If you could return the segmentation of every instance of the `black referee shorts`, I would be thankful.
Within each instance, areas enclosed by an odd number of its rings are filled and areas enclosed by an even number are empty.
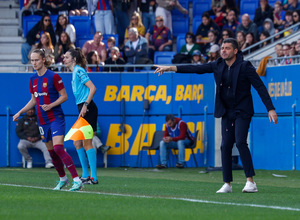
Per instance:
[[[83,117],[92,127],[94,132],[97,131],[97,123],[98,109],[96,105],[92,100],[87,107],[87,111],[85,116]],[[79,113],[80,113],[82,108],[84,104],[85,103],[81,103],[77,105]]]

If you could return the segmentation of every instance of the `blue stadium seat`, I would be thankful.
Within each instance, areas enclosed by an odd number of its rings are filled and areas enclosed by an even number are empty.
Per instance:
[[[274,8],[275,3],[279,0],[269,0],[268,3],[269,1],[269,5],[270,5]],[[281,0],[280,2],[282,3]]]
[[[195,35],[198,28],[202,22],[202,17],[200,16],[195,16],[193,19],[193,23],[192,27],[193,25],[192,30]]]
[[[89,35],[91,32],[91,20],[89,16],[70,16],[69,18],[69,22],[74,25],[76,32],[76,38],[80,38],[80,36]]]
[[[177,53],[172,51],[168,52],[164,52],[156,51],[154,55],[154,64],[172,64],[172,60],[174,56]]]
[[[93,35],[91,34],[87,34],[89,35],[81,35],[77,37],[76,38],[76,47],[78,47],[82,48],[82,47],[86,41],[91,40],[93,39]]]
[[[35,15],[32,15],[28,16],[23,16],[23,33],[25,38],[29,30],[33,28],[33,26],[41,20],[41,16]]]
[[[186,44],[185,38],[185,34],[180,34],[177,36],[176,49],[177,47],[177,52],[178,54],[182,46]]]
[[[54,29],[55,31],[55,27],[56,25],[57,19],[59,15],[50,15],[50,18]]]
[[[189,11],[189,1],[187,0],[179,0],[179,2],[181,6]],[[172,15],[172,17],[175,16],[179,16],[177,15],[181,16],[183,15],[176,7],[175,9],[171,11]]]
[[[198,16],[202,16],[203,12],[207,11],[211,9],[211,0],[194,0],[193,3],[193,17]]]
[[[173,33],[172,33],[175,37],[179,34],[184,34],[188,32],[189,28],[189,19],[188,15],[184,15],[186,16],[172,16],[172,21]]]
[[[240,12],[241,16],[246,13],[249,14],[251,20],[253,21],[255,13],[255,10],[258,8],[259,4],[259,0],[241,0],[240,5]]]

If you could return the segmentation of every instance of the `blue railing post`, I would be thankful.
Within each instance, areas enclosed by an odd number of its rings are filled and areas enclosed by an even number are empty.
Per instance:
[[[206,105],[204,108],[204,165],[207,165],[207,154],[208,144],[208,140],[207,133],[208,135],[207,126],[207,111],[208,107]]]
[[[292,127],[293,131],[291,132],[293,132],[292,137],[293,153],[293,170],[297,169],[296,168],[296,100],[292,106],[292,117],[293,123]]]
[[[7,118],[6,116],[7,122],[7,131],[6,140],[7,138],[6,142],[7,156],[7,167],[11,166],[10,165],[10,107],[8,107],[6,108],[7,112]]]
[[[182,113],[183,107],[181,104],[178,108],[178,117],[181,118],[182,118]]]

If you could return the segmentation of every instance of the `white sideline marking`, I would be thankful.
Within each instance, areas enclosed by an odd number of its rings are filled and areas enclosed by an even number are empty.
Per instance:
[[[223,202],[204,200],[192,199],[176,197],[160,197],[141,195],[122,194],[116,193],[95,192],[89,191],[76,191],[76,193],[93,194],[101,195],[120,196],[126,197],[141,198],[162,199],[175,200],[191,202],[198,203],[214,204],[223,205],[241,206],[250,207],[263,208],[281,210],[295,211],[299,212],[300,210],[299,208],[286,207],[280,206],[272,206],[256,204],[238,203]],[[0,183],[0,185],[7,186],[36,189],[53,190],[53,188],[41,187],[35,186],[31,186],[12,184],[8,184]],[[63,191],[69,192],[68,190],[60,190]]]

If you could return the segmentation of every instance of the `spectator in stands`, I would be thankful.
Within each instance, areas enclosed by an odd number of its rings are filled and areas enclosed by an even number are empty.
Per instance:
[[[244,44],[241,49],[242,50],[243,50],[255,44],[256,42],[256,40],[253,33],[249,32],[251,33],[247,33],[245,39],[246,37],[246,40]],[[258,47],[253,47],[255,48],[252,48],[248,51],[243,54],[248,54],[250,51],[250,53],[255,51],[257,48]]]
[[[155,25],[150,27],[145,37],[146,38],[148,42],[149,54],[149,58],[154,61],[154,55],[155,51],[172,51],[172,40],[171,31],[165,25],[164,27],[163,17],[161,16],[157,16],[156,19],[156,23]]]
[[[224,4],[220,11],[216,15],[215,21],[218,26],[219,26],[221,30],[226,22],[227,16],[230,11],[234,11],[236,17],[237,16],[239,15],[239,10],[236,6],[236,1],[234,0],[224,0]]]
[[[300,55],[300,39],[298,39],[297,42],[296,47],[295,45],[296,54],[299,55]]]
[[[155,25],[155,19],[156,1],[154,0],[138,0],[138,5],[142,14],[142,22],[145,28],[145,32],[147,32],[149,28]]]
[[[17,135],[20,139],[18,146],[18,148],[20,152],[24,158],[27,163],[27,168],[32,168],[32,158],[29,154],[28,152],[28,148],[36,148],[42,151],[45,161],[45,168],[54,168],[51,157],[45,144],[42,142],[38,124],[37,117],[35,113],[35,108],[32,108],[26,112],[26,115],[19,120],[16,126],[16,133]]]
[[[87,3],[87,1],[85,0],[71,0],[71,1],[69,0],[70,7],[69,8],[69,16],[88,16]]]
[[[44,49],[45,56],[49,55],[50,54],[54,54],[54,47],[51,40],[50,34],[47,32],[43,32],[40,39],[40,42],[33,45],[31,50],[28,55],[28,60],[30,60],[31,54],[34,50],[39,49]]]
[[[292,18],[293,12],[289,10],[287,10],[285,14],[285,20],[284,29],[286,29],[293,25],[293,16]],[[284,37],[285,37],[291,34],[292,33],[292,29],[288,29],[290,30],[286,30],[284,33]]]
[[[195,50],[196,52],[196,50],[200,52],[201,49],[199,45],[195,43],[195,41],[196,39],[194,34],[190,32],[187,32],[185,36],[185,38],[186,44],[182,46],[179,52],[181,54],[188,54],[192,57],[194,53]],[[201,56],[201,53],[200,54]]]
[[[44,11],[49,13],[50,14],[55,14],[53,15],[59,14],[63,14],[61,13],[68,14],[68,8],[69,10],[68,2],[65,0],[44,0],[43,9]]]
[[[220,46],[216,44],[215,44],[211,46],[207,57],[207,61],[208,63],[211,62],[216,61],[220,56]]]
[[[193,136],[187,125],[184,121],[179,118],[175,117],[171,114],[168,114],[165,119],[166,123],[165,126],[165,130],[163,139],[160,143],[160,164],[156,166],[156,168],[161,169],[167,168],[167,155],[168,149],[178,149],[178,162],[176,163],[176,167],[179,168],[184,168],[185,162],[185,147],[191,145],[195,141]]]
[[[85,56],[87,56],[87,55],[90,51],[95,50],[98,52],[100,59],[101,62],[104,62],[106,59],[107,55],[106,51],[106,47],[104,43],[102,42],[103,38],[103,36],[101,32],[96,32],[94,35],[93,40],[89,40],[86,42],[85,43],[82,48],[82,51]]]
[[[49,15],[46,15],[41,18],[41,19],[27,34],[26,38],[26,42],[22,44],[21,50],[22,56],[22,62],[23,64],[27,64],[29,60],[28,59],[28,55],[30,51],[33,44],[40,40],[41,35],[43,32],[47,32],[49,33],[51,37],[51,41],[54,46],[56,43],[56,39],[51,20]]]
[[[103,34],[114,34],[114,19],[112,11],[113,7],[112,2],[111,0],[89,0],[88,3],[88,11],[90,15],[94,14],[94,17],[96,32],[100,32]]]
[[[195,64],[201,65],[202,64],[206,63],[205,59],[201,53],[200,50],[194,50],[192,56],[192,63]]]
[[[120,53],[119,48],[114,46],[114,47],[111,48],[111,56],[106,59],[105,64],[108,65],[124,65],[126,63],[123,58],[120,57]],[[124,68],[122,67],[106,67],[105,66],[104,71],[109,72],[123,72],[124,70]]]
[[[235,35],[237,27],[239,24],[236,18],[236,15],[234,10],[230,10],[227,14],[225,22],[223,28],[223,30],[228,29],[230,29]]]
[[[72,43],[68,34],[69,33],[63,32],[61,32],[58,42],[55,46],[54,50],[55,62],[58,63],[62,63],[63,61],[64,55],[70,48],[75,49],[75,45]]]
[[[285,15],[285,11],[282,9],[282,5],[280,1],[276,1],[278,2],[275,2],[273,14],[273,19],[274,27],[277,29],[282,30],[284,26]]]
[[[112,36],[113,37],[109,37],[107,40],[107,48],[108,46],[107,51],[107,57],[110,57],[111,48],[115,46],[116,45],[116,41],[114,37]]]
[[[218,13],[220,13],[222,7],[224,6],[225,2],[224,0],[212,0],[211,3],[211,9],[207,11],[211,17],[216,17]]]
[[[300,2],[299,4],[298,0],[288,0],[288,4],[289,3],[287,7],[287,10],[291,10],[292,11],[296,10],[300,10]]]
[[[290,44],[289,56],[295,56],[296,55],[296,51],[295,46],[296,46],[296,42],[295,41]]]
[[[283,57],[289,57],[290,55],[290,44],[287,43],[283,45]],[[291,64],[292,61],[291,58],[287,58],[284,60],[284,64]]]
[[[284,56],[283,51],[283,47],[282,43],[277,43],[275,46],[276,57],[279,58],[283,57]],[[285,61],[284,59],[277,59],[275,60],[274,61],[275,65],[282,65],[286,62]]]
[[[99,72],[100,70],[99,66],[101,62],[97,51],[94,50],[90,51],[87,55],[87,63],[93,65],[97,65],[95,66],[89,66],[88,68],[88,72]]]
[[[49,70],[54,71],[63,71],[63,69],[61,68],[56,67],[58,66],[52,66],[56,64],[54,55],[53,54],[49,54],[45,57],[46,59],[46,61],[50,63],[50,66],[48,68]]]
[[[171,31],[171,33],[173,33],[172,26],[172,18],[171,11],[176,7],[180,12],[184,14],[188,14],[188,10],[182,7],[179,2],[178,0],[156,0],[158,6],[156,9],[155,15],[156,17],[160,15],[161,16],[163,17],[164,22],[164,26],[168,27]]]
[[[242,23],[238,25],[237,29],[237,33],[239,31],[243,31],[245,35],[248,33],[253,33],[255,40],[258,39],[258,34],[257,25],[253,22],[250,20],[250,18],[249,14],[245,14],[243,15],[242,16]]]
[[[238,49],[241,50],[242,50],[242,48],[246,41],[246,37],[243,31],[239,31],[238,33],[237,31],[236,38],[236,39],[238,43]]]
[[[269,37],[270,37],[270,35],[268,31],[263,30],[260,34],[259,40],[262,41]],[[267,41],[266,41],[260,44],[259,47],[260,48],[262,48],[268,45],[271,41],[269,40]]]
[[[294,25],[300,22],[300,10],[297,10],[293,11],[293,15],[292,13],[293,19],[293,25]],[[293,28],[293,33],[298,31],[299,30],[299,26]]]
[[[263,23],[267,17],[268,18],[272,20],[273,20],[273,11],[274,11],[273,7],[269,5],[268,0],[260,0],[259,3],[260,3],[260,7],[257,8],[255,12],[254,22],[257,26],[258,32],[260,33],[263,29]]]
[[[209,52],[211,47],[216,44],[218,44],[218,32],[214,30],[209,30],[208,33],[208,43],[204,45],[201,49],[202,54],[205,56],[207,56]]]
[[[129,37],[128,36],[128,30],[133,27],[137,28],[139,35],[144,37],[145,35],[145,28],[143,24],[140,16],[138,12],[134,11],[131,17],[130,25],[126,28],[125,34],[125,38],[124,43],[125,45],[126,43],[127,42]]]
[[[116,22],[117,33],[119,37],[119,45],[123,45],[124,41],[125,31],[129,24],[129,18],[128,14],[127,14],[130,3],[129,1],[112,0],[114,9],[114,14]]]
[[[202,22],[197,29],[196,34],[196,42],[199,43],[208,43],[208,31],[211,30],[215,30],[219,32],[217,33],[220,33],[220,29],[218,25],[210,18],[209,13],[205,12],[202,15]]]
[[[148,45],[147,40],[143,37],[139,35],[137,28],[133,27],[134,28],[130,28],[128,32],[129,38],[125,45],[124,51],[125,55],[127,58],[127,64],[148,64],[149,61],[148,56]],[[132,68],[128,68],[129,71]]]
[[[55,30],[56,38],[57,42],[59,40],[59,36],[60,36],[62,32],[66,32],[69,36],[70,40],[74,45],[76,41],[76,32],[75,27],[71,24],[69,23],[68,18],[65,14],[60,14],[62,15],[59,15],[56,22],[56,26]]]
[[[42,5],[42,0],[24,0],[22,9],[18,12],[19,27],[18,32],[19,30],[19,35],[23,34],[22,33],[23,27],[23,16],[27,16],[37,14],[41,14],[42,10],[40,10]]]
[[[271,19],[267,18],[268,19],[265,19],[263,26],[263,31],[267,31],[268,32],[270,36],[275,34],[275,30],[273,22]]]
[[[234,33],[230,30],[232,29],[223,29],[221,38],[220,39],[218,44],[221,45],[224,40],[228,38],[234,38]]]

